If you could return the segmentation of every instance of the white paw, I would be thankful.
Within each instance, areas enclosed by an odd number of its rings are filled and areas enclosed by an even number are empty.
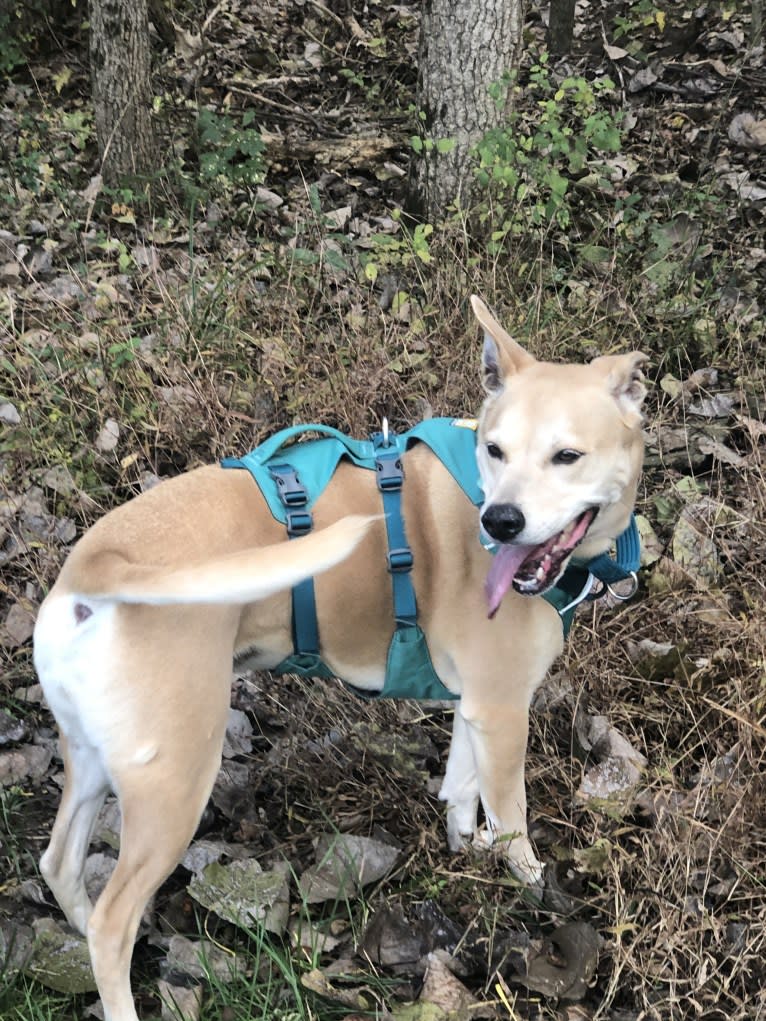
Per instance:
[[[447,827],[447,837],[448,845],[451,851],[457,852],[470,845],[474,837],[477,816],[478,798],[470,798],[448,804],[446,817]]]
[[[474,837],[473,828],[463,829],[460,824],[460,820],[454,813],[448,813],[447,820],[447,841],[449,849],[454,853],[459,852],[471,844]]]
[[[510,838],[499,838],[492,826],[478,830],[473,839],[473,846],[479,850],[487,850],[492,849],[502,853],[515,877],[528,886],[542,888],[543,884],[544,866],[536,856],[529,840],[526,836],[522,835]]]
[[[509,841],[505,848],[505,855],[509,865],[516,878],[531,887],[542,888],[543,884],[544,867],[535,854],[527,837],[520,836]]]
[[[480,851],[486,851],[492,848],[495,843],[495,834],[491,827],[483,827],[477,830],[473,836],[473,844],[474,848]]]

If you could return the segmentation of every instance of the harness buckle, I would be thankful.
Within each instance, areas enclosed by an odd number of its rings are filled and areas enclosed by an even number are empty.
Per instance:
[[[306,534],[312,530],[313,521],[311,513],[302,509],[295,510],[287,509],[286,514],[286,523],[287,533],[290,538],[298,537]]]
[[[286,510],[285,519],[287,534],[291,539],[306,534],[311,531],[313,524],[312,515],[306,508],[308,501],[308,496],[307,492],[294,468],[287,462],[270,466],[269,470],[277,486],[277,492],[280,500]]]
[[[411,550],[408,546],[390,550],[387,555],[388,567],[389,572],[394,573],[402,573],[410,571],[414,562],[414,558]]]
[[[388,492],[400,490],[403,484],[404,474],[400,455],[396,454],[376,457],[376,480],[379,491]]]
[[[270,466],[270,472],[277,486],[277,490],[280,500],[286,508],[295,507],[303,507],[309,502],[306,490],[300,481],[298,474],[292,466],[285,463]]]

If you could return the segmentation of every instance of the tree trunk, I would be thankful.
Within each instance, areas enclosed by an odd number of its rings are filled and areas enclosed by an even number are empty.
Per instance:
[[[146,179],[157,170],[157,159],[151,119],[150,50],[147,0],[90,0],[90,57],[96,133],[105,184],[113,186],[127,180]]]
[[[548,50],[555,55],[564,55],[570,53],[574,34],[575,8],[576,0],[551,0],[547,38]]]
[[[763,0],[752,0],[751,7],[751,35],[750,42],[753,47],[763,44]]]
[[[506,110],[504,101],[499,104],[490,96],[489,88],[517,66],[521,40],[523,0],[424,0],[421,27],[417,107],[420,112],[422,151],[413,168],[410,187],[410,209],[417,215],[434,222],[444,215],[449,204],[457,199],[462,208],[470,208],[475,179],[470,154],[472,149],[488,130],[503,122]]]

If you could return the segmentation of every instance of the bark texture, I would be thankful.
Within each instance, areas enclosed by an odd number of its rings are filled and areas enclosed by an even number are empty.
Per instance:
[[[548,49],[553,55],[561,55],[568,54],[571,50],[573,40],[575,16],[575,0],[551,0],[547,35]]]
[[[489,96],[489,87],[517,65],[521,39],[523,0],[424,0],[421,27],[418,88],[418,109],[424,117],[421,121],[421,133],[425,141],[425,151],[416,161],[410,192],[412,211],[433,221],[443,215],[449,203],[457,198],[465,209],[470,206],[474,180],[469,154],[472,148],[488,130],[502,122],[506,111]],[[450,140],[453,147],[448,151],[438,151],[438,140]]]
[[[104,180],[108,185],[116,185],[127,179],[146,178],[157,170],[156,149],[151,120],[150,49],[147,0],[90,0],[90,59],[96,132]]]

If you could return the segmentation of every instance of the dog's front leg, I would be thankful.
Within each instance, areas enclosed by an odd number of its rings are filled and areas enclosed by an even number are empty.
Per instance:
[[[450,748],[444,778],[438,797],[447,803],[447,834],[449,849],[456,852],[475,838],[477,825],[477,813],[480,795],[479,777],[468,727],[459,706],[455,708]]]
[[[527,835],[526,800],[524,770],[528,730],[528,707],[473,701],[461,703],[461,711],[474,759],[479,791],[491,842],[501,843],[511,868],[518,877],[532,886],[542,883],[543,867],[537,858]]]

